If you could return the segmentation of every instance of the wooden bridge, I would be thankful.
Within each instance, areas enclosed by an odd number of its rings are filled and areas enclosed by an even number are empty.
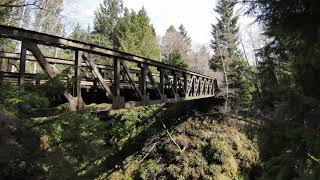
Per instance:
[[[161,103],[166,103],[214,97],[218,87],[217,81],[215,78],[165,64],[146,58],[84,42],[77,41],[60,37],[13,27],[0,25],[0,38],[7,39],[12,39],[21,42],[21,50],[19,53],[5,52],[0,52],[0,83],[16,81],[21,86],[27,83],[38,85],[45,82],[40,82],[36,80],[35,76],[37,72],[35,69],[31,72],[26,72],[26,63],[38,64],[44,72],[51,78],[56,77],[60,71],[56,66],[70,67],[69,73],[74,78],[72,90],[64,93],[66,100],[69,101],[71,110],[78,110],[83,108],[84,104],[95,103],[99,102],[109,104],[112,109]],[[43,47],[53,47],[62,49],[73,56],[69,59],[64,59],[45,56],[41,49]],[[9,68],[1,68],[5,59],[10,66],[15,65],[17,70],[14,72]],[[27,54],[28,50],[32,54]]]

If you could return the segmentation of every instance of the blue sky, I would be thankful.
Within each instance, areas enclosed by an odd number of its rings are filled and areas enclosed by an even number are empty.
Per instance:
[[[123,0],[126,8],[137,10],[141,9],[144,6],[158,35],[162,36],[170,25],[177,27],[181,24],[185,26],[189,35],[192,39],[193,48],[197,48],[201,45],[208,45],[211,38],[211,24],[216,22],[216,15],[214,12],[214,8],[216,4],[216,0]],[[74,26],[76,23],[80,23],[83,27],[87,27],[88,23],[92,27],[94,12],[103,0],[64,0],[64,10],[62,14],[67,17],[67,18],[70,23],[70,27]],[[239,21],[242,37],[245,47],[248,47],[249,52],[251,45],[247,43],[248,39],[247,31],[248,27],[256,33],[257,31],[255,26],[251,26],[252,19],[247,17],[241,16]]]

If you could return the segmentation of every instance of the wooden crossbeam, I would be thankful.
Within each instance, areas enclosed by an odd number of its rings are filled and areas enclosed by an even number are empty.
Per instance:
[[[86,62],[89,67],[89,70],[90,68],[92,74],[98,79],[98,82],[103,89],[106,93],[106,96],[110,99],[112,100],[113,98],[112,92],[109,87],[105,82],[101,74],[98,69],[96,64],[94,63],[92,59],[88,58],[84,55],[82,55],[83,60]]]

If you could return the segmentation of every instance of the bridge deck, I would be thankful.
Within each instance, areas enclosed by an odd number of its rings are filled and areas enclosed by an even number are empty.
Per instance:
[[[66,90],[64,95],[69,102],[72,110],[77,110],[83,108],[83,105],[95,102],[100,102],[109,103],[112,109],[142,105],[183,101],[204,98],[215,97],[215,92],[218,88],[216,79],[208,76],[183,69],[167,65],[157,61],[123,52],[83,42],[18,28],[0,25],[0,38],[8,38],[21,41],[21,53],[0,52],[0,82],[10,81],[11,82],[16,81],[20,85],[27,83],[38,85],[47,81],[37,81],[35,77],[39,71],[33,69],[31,73],[26,71],[26,65],[31,64],[38,64],[47,75],[51,78],[56,77],[62,69],[70,68],[68,75],[75,78],[72,90]],[[44,56],[44,55],[39,45],[50,47],[56,47],[67,50],[73,54],[71,59],[63,59]],[[2,64],[6,59],[8,65],[16,67],[16,72],[11,71],[11,67],[6,69],[2,68]],[[103,60],[103,64],[98,64],[101,60]],[[32,54],[27,54],[28,50]],[[61,81],[67,81],[67,78]]]

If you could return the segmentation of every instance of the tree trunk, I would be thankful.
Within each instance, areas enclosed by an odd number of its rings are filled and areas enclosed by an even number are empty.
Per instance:
[[[226,85],[226,96],[225,107],[224,105],[225,111],[226,111],[228,107],[228,99],[229,95],[228,97],[229,92],[228,81],[227,73],[225,65],[225,61],[223,57],[222,58],[222,54],[219,44],[219,40],[217,36],[216,35],[216,39],[218,46],[217,45],[218,50],[221,60],[223,68],[224,78]]]

